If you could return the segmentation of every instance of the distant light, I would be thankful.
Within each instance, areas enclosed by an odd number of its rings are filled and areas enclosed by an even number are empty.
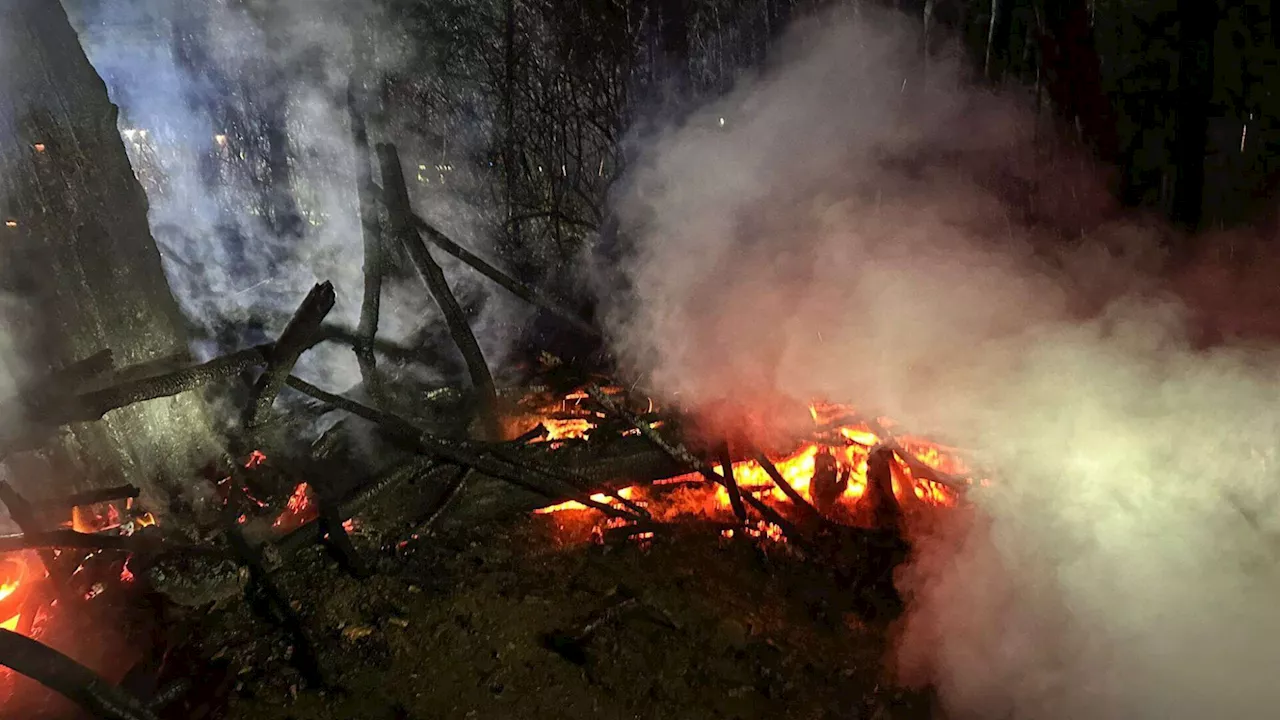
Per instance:
[[[427,170],[427,166],[423,164],[419,164],[418,166],[418,170],[422,171]]]
[[[719,120],[719,124],[722,128],[725,124],[725,118],[720,116]]]
[[[37,153],[43,153],[46,149],[46,145],[42,143],[34,143],[34,148]]]
[[[10,219],[5,221],[5,226],[9,228],[16,228],[18,225],[18,221]]]

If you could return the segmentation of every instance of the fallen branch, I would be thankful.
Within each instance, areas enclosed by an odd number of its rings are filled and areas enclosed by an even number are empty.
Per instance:
[[[250,429],[260,426],[266,419],[277,396],[284,386],[284,380],[292,371],[302,353],[307,349],[324,319],[336,304],[336,296],[332,283],[324,282],[314,286],[303,301],[267,355],[267,366],[256,382],[245,413],[245,426]]]
[[[0,629],[0,663],[63,695],[97,717],[107,720],[158,720],[157,716],[142,703],[89,669],[48,646],[9,630]]]
[[[498,412],[496,390],[489,368],[462,309],[452,291],[442,270],[419,235],[413,228],[411,206],[398,152],[393,145],[381,143],[376,146],[382,172],[383,188],[391,232],[400,240],[440,309],[453,340],[465,362],[473,385],[480,398],[480,412],[486,439],[498,441],[502,433]]]
[[[526,478],[520,469],[500,460],[475,451],[466,446],[443,440],[421,430],[407,421],[393,414],[372,408],[344,397],[324,391],[295,376],[289,376],[287,383],[296,390],[377,424],[395,436],[411,444],[418,450],[456,464],[470,467],[484,474],[553,499],[559,499],[562,495],[614,517],[635,520],[636,516],[607,504],[594,501],[585,494],[575,491],[560,493],[548,490]]]
[[[414,227],[425,235],[430,242],[474,269],[514,295],[537,307],[547,311],[566,321],[580,331],[593,338],[599,337],[599,331],[572,311],[568,310],[560,303],[504,273],[483,259],[458,244],[423,218],[415,214],[411,216]]]

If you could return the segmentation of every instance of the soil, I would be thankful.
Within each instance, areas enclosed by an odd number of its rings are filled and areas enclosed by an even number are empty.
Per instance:
[[[281,631],[251,614],[245,602],[194,618],[200,646],[224,666],[231,691],[226,717],[243,720],[429,718],[814,718],[932,718],[929,694],[893,688],[884,671],[888,623],[860,618],[837,572],[787,545],[738,533],[733,538],[699,525],[675,526],[646,541],[596,545],[588,536],[595,513],[574,511],[442,528],[439,532],[381,548],[361,546],[379,572],[366,581],[351,578],[320,548],[305,551],[275,576],[311,631],[332,690],[310,689],[288,660],[288,640]],[[595,620],[597,628],[584,639],[573,638]]]

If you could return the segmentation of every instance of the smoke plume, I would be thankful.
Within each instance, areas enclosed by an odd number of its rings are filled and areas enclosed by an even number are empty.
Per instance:
[[[409,64],[403,28],[371,2],[304,1],[175,3],[164,0],[81,0],[69,5],[87,51],[122,111],[121,131],[150,202],[150,219],[174,293],[195,327],[210,336],[195,349],[202,355],[275,338],[313,283],[330,280],[339,298],[328,321],[351,329],[357,325],[361,305],[363,253],[355,183],[357,163],[348,116],[347,91],[355,66],[355,37],[367,32],[375,35],[362,77],[375,78],[402,70]],[[371,138],[399,143],[415,209],[463,244],[486,254],[488,217],[444,186],[434,166],[446,164],[421,137],[399,131],[393,114],[385,134]],[[439,312],[419,278],[406,268],[385,281],[379,338],[414,348],[440,327]],[[490,294],[473,271],[436,252],[461,303],[480,310],[473,327],[490,363],[501,365],[513,337],[509,324],[519,311],[509,298]],[[361,380],[350,349],[323,344],[304,356],[298,368],[324,384],[344,391]]]
[[[636,245],[622,269],[630,293],[606,304],[618,354],[667,400],[695,408],[727,398],[821,398],[884,414],[979,452],[993,482],[972,494],[977,512],[917,540],[917,553],[900,581],[910,601],[895,659],[904,678],[934,683],[953,717],[1076,718],[1263,716],[1280,698],[1270,670],[1280,658],[1277,492],[1274,476],[1280,385],[1274,376],[1275,351],[1254,345],[1195,350],[1188,307],[1159,282],[1160,255],[1151,228],[1093,221],[1107,211],[1102,185],[1060,163],[1046,179],[1033,144],[1034,117],[1019,102],[965,87],[958,62],[919,59],[917,39],[905,21],[864,12],[853,20],[830,16],[793,30],[773,66],[654,142],[618,194],[617,210]],[[1074,215],[1085,234],[1061,231]]]

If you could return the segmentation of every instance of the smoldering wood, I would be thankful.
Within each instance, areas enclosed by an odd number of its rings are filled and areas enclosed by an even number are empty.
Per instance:
[[[499,448],[491,451],[494,456],[513,465],[521,466],[553,480],[570,486],[581,492],[591,494],[591,489],[594,484],[590,479],[580,475],[570,468],[554,469],[528,459],[519,458],[510,450]],[[646,509],[623,497],[616,490],[605,488],[602,492],[640,517],[649,518],[650,514]]]
[[[267,354],[267,366],[256,382],[246,411],[245,426],[251,428],[260,426],[265,420],[277,396],[284,386],[284,380],[292,371],[301,355],[310,345],[311,340],[336,302],[336,295],[332,284],[328,281],[314,285]]]
[[[696,471],[709,481],[723,486],[727,484],[725,479],[715,472],[704,462],[682,445],[670,443],[650,425],[612,400],[600,387],[592,385],[586,388],[586,393],[609,414],[624,419],[657,447],[677,461]],[[786,534],[793,539],[799,540],[800,536],[796,527],[782,516],[778,512],[750,494],[742,495],[744,501],[759,513],[767,521],[778,526]]]
[[[725,486],[727,490],[732,510],[740,522],[745,524],[747,520],[747,515],[741,492],[735,478],[728,443],[723,441],[718,448],[718,458],[721,468]]]
[[[634,520],[636,516],[607,504],[594,501],[587,495],[575,490],[563,491],[549,490],[531,478],[520,468],[493,457],[482,450],[477,450],[468,445],[435,437],[394,414],[372,408],[344,397],[324,391],[295,376],[289,376],[287,383],[294,389],[379,425],[393,436],[408,443],[419,451],[461,465],[473,468],[484,474],[550,498],[565,496],[614,517]]]
[[[0,628],[0,663],[63,695],[96,717],[106,720],[158,720],[157,716],[140,701],[73,659],[39,642],[12,631]]]
[[[413,226],[411,205],[398,152],[394,145],[379,142],[377,152],[382,174],[384,199],[387,209],[390,234],[401,242],[441,311],[450,334],[464,360],[474,388],[480,398],[480,414],[486,440],[501,440],[502,431],[498,410],[496,389],[490,370],[462,309],[452,291],[442,270]]]
[[[411,216],[414,227],[422,233],[430,242],[469,266],[519,298],[562,319],[587,336],[594,338],[600,337],[600,331],[567,308],[562,303],[515,279],[457,243],[421,216],[415,214]]]
[[[365,579],[372,575],[368,565],[353,544],[343,524],[348,517],[342,511],[340,501],[330,483],[326,482],[312,482],[315,500],[318,505],[318,522],[321,533],[345,570],[357,579]]]
[[[306,680],[318,689],[330,686],[320,663],[316,647],[302,619],[294,609],[284,593],[271,577],[260,549],[251,544],[245,536],[237,520],[239,506],[241,498],[237,483],[231,483],[227,506],[224,511],[224,531],[231,553],[249,572],[251,587],[256,587],[265,601],[265,607],[250,602],[264,617],[269,618],[271,612],[275,612],[281,626],[292,638],[294,645],[293,662]]]

